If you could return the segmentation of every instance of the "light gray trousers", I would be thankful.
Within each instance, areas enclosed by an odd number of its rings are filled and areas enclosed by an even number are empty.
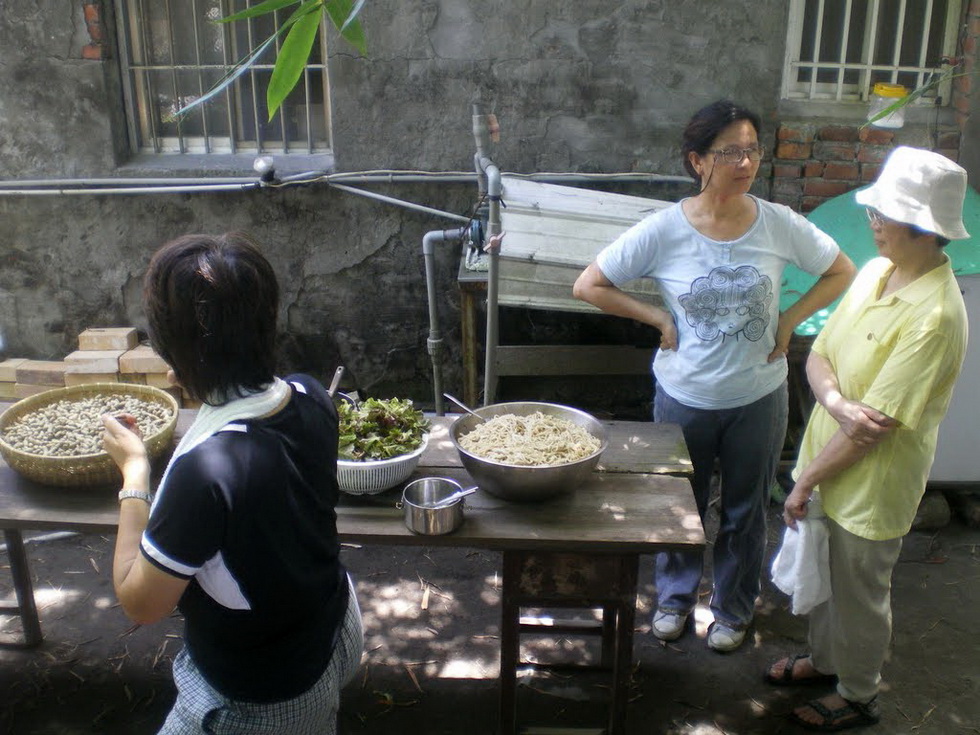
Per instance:
[[[809,639],[813,664],[818,672],[838,675],[837,692],[846,699],[866,703],[877,695],[881,679],[881,668],[890,645],[892,621],[891,608],[891,576],[902,546],[902,537],[882,541],[870,540],[851,534],[828,517],[829,541],[829,562],[832,593],[830,599],[811,610],[809,622]]]

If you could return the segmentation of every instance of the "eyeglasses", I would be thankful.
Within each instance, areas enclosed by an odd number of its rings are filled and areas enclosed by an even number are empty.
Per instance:
[[[866,214],[870,224],[873,226],[881,226],[890,223],[895,221],[883,215],[877,210],[871,207],[866,207]]]
[[[765,146],[759,145],[745,148],[741,148],[733,146],[722,149],[710,149],[706,152],[716,155],[723,162],[727,164],[737,165],[743,161],[746,156],[751,162],[759,162],[764,155],[765,151]]]

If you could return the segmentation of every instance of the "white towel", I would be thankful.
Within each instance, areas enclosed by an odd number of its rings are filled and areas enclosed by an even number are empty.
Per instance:
[[[257,417],[269,413],[279,406],[290,392],[290,386],[278,376],[265,390],[240,398],[236,398],[221,406],[202,405],[195,419],[176,447],[161,478],[153,504],[153,508],[165,489],[166,480],[172,467],[179,457],[189,452],[231,422]]]
[[[792,613],[798,615],[806,614],[816,606],[826,601],[831,594],[829,559],[828,532],[818,493],[814,493],[805,519],[797,521],[797,529],[786,528],[781,546],[772,562],[772,580],[779,589],[792,597]]]

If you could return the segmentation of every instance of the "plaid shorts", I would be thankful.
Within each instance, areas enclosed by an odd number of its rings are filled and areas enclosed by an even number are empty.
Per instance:
[[[173,663],[174,682],[177,688],[177,699],[158,735],[334,735],[337,731],[337,718],[341,689],[351,680],[359,665],[363,648],[363,637],[361,615],[352,584],[348,577],[350,589],[348,606],[332,657],[323,675],[310,689],[295,698],[276,703],[252,703],[235,701],[221,695],[206,681],[184,648],[179,652]]]

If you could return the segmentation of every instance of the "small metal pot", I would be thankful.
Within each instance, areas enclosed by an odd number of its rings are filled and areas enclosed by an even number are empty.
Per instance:
[[[440,535],[454,532],[463,523],[463,508],[464,498],[459,498],[448,504],[437,508],[432,506],[453,494],[462,491],[461,485],[455,481],[447,478],[427,477],[410,482],[403,490],[402,498],[398,506],[404,510],[405,525],[413,532],[424,535]]]

